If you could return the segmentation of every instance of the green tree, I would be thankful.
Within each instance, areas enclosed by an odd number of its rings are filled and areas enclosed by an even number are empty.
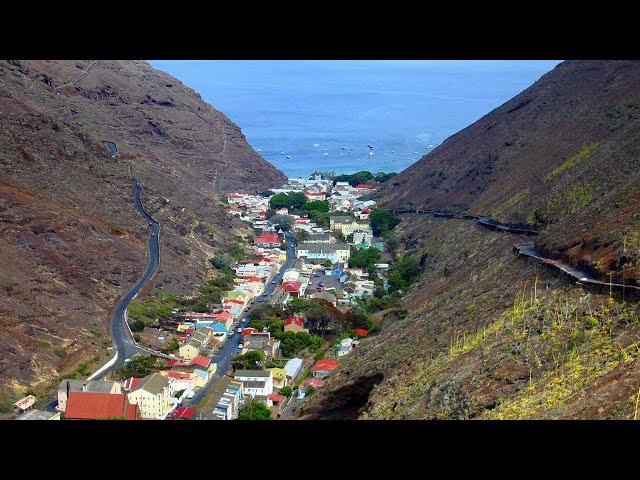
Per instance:
[[[279,389],[279,393],[286,397],[290,397],[292,394],[292,390],[290,386],[285,386]]]
[[[383,173],[385,172],[379,172],[375,174],[374,179],[376,182],[380,183],[384,183],[391,179],[392,178],[398,174],[395,172]]]
[[[421,276],[421,268],[417,259],[413,256],[408,256],[401,259],[390,269],[387,275],[390,287],[388,291],[392,292],[398,290],[405,290]]]
[[[329,212],[330,208],[328,201],[318,200],[309,201],[303,205],[302,209],[308,211]]]
[[[381,257],[381,252],[377,249],[373,247],[369,247],[365,249],[359,250],[354,248],[348,261],[349,267],[352,268],[359,268],[374,269],[376,263],[378,263]]]
[[[272,197],[269,201],[269,207],[274,210],[285,207],[287,208],[291,206],[291,203],[289,197],[286,193],[278,193]]]
[[[271,420],[271,411],[266,404],[254,398],[246,398],[242,406],[240,407],[238,415],[238,420]]]
[[[233,357],[232,362],[234,369],[238,369],[253,370],[259,369],[263,367],[265,360],[265,356],[263,351],[257,350],[249,350],[247,353]]]
[[[217,255],[215,256],[209,260],[210,264],[215,268],[220,270],[225,269],[229,267],[228,261],[222,256],[221,255]]]
[[[295,235],[296,241],[299,243],[309,239],[310,238],[310,234],[307,231],[303,230],[298,230]]]
[[[270,219],[270,223],[275,226],[276,229],[281,229],[285,231],[290,231],[293,225],[293,217],[286,215],[275,215]]]
[[[396,217],[389,212],[385,210],[374,210],[369,217],[370,222],[374,235],[386,235],[394,229],[396,225],[400,223],[400,219]]]

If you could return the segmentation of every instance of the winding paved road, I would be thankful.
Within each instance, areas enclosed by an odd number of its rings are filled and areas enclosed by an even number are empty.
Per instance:
[[[514,249],[521,255],[537,259],[562,271],[580,282],[602,286],[629,289],[640,291],[640,286],[626,285],[601,281],[590,276],[590,274],[559,261],[547,258],[542,255],[542,253],[537,250],[534,245],[515,246]]]
[[[137,353],[143,353],[158,354],[137,345],[128,324],[126,314],[126,310],[133,299],[137,296],[141,289],[147,285],[158,269],[160,261],[159,250],[159,242],[160,226],[158,222],[153,219],[144,207],[140,198],[142,190],[137,180],[132,177],[131,182],[135,189],[134,198],[137,209],[144,217],[150,227],[150,235],[148,241],[148,248],[149,256],[146,270],[142,276],[130,290],[121,298],[111,316],[111,333],[116,350],[116,354],[111,360],[92,375],[89,379],[99,379],[123,365],[126,359],[130,358]]]
[[[447,212],[440,212],[432,210],[423,210],[417,209],[415,210],[403,209],[390,210],[394,214],[422,214],[442,218],[451,218],[465,220],[475,220],[480,226],[494,230],[521,235],[539,235],[538,231],[532,229],[519,227],[510,226],[499,222],[487,216],[449,213]]]

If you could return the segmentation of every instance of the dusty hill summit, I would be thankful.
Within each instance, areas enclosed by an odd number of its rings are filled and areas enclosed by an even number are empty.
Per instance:
[[[285,176],[253,151],[238,127],[176,79],[150,67],[145,61],[0,61],[0,285],[0,377],[5,384],[28,386],[34,378],[51,379],[63,370],[95,357],[106,358],[109,344],[108,319],[115,300],[137,279],[146,265],[148,227],[134,206],[128,167],[144,186],[143,203],[161,225],[161,265],[153,286],[187,294],[206,275],[206,261],[214,251],[232,243],[237,224],[226,216],[216,193],[237,190],[254,192],[283,183]]]
[[[357,351],[343,361],[334,377],[293,413],[299,418],[634,418],[640,384],[640,315],[637,300],[630,292],[577,285],[553,269],[514,254],[513,245],[533,242],[546,255],[580,267],[601,279],[640,284],[640,63],[628,61],[565,61],[514,98],[455,135],[391,181],[379,198],[382,205],[392,209],[424,209],[490,216],[504,222],[529,225],[542,233],[534,238],[483,229],[472,221],[405,214],[398,229],[396,255],[416,255],[424,273],[403,299],[409,314],[399,320],[381,312],[381,333],[362,342]]]

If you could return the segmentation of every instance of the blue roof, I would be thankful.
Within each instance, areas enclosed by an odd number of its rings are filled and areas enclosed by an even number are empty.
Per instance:
[[[225,333],[227,330],[226,326],[220,323],[215,323],[211,325],[211,328],[216,332]]]

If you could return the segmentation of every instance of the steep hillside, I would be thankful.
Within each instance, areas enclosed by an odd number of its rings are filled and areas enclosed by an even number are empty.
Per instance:
[[[362,342],[355,354],[345,359],[335,376],[294,413],[301,418],[634,418],[640,384],[640,313],[637,300],[629,291],[612,291],[576,284],[553,269],[513,254],[513,245],[532,242],[547,255],[583,267],[602,279],[639,284],[640,273],[640,62],[573,61],[562,63],[528,89],[457,134],[394,179],[381,194],[381,204],[392,209],[421,208],[491,216],[504,222],[533,225],[543,233],[533,239],[479,228],[475,222],[413,214],[404,215],[397,232],[397,255],[416,254],[424,272],[403,301],[410,313],[403,320],[382,320],[381,334]]]
[[[96,357],[106,358],[109,344],[108,317],[115,300],[139,277],[146,263],[147,226],[134,207],[129,167],[144,187],[143,202],[152,215],[161,223],[161,265],[153,286],[186,294],[207,275],[207,260],[215,250],[231,245],[239,225],[226,216],[215,191],[245,190],[253,192],[280,184],[286,178],[249,146],[239,128],[179,81],[150,67],[145,61],[1,61],[0,68],[0,299],[0,379],[24,386],[53,378],[61,371]]]

